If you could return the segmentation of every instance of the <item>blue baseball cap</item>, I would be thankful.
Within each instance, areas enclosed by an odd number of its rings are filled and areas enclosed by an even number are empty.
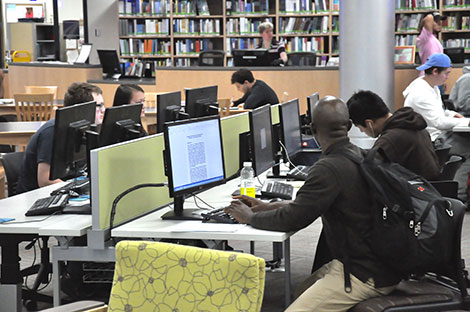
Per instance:
[[[434,53],[436,54],[432,54],[427,60],[426,63],[416,68],[418,70],[423,71],[429,68],[434,67],[440,67],[447,68],[452,67],[450,58],[445,54],[441,53]]]

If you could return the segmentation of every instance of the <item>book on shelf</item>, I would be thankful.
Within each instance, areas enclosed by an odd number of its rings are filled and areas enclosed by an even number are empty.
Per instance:
[[[120,36],[141,35],[169,35],[169,19],[167,18],[165,19],[161,19],[157,20],[153,19],[138,20],[120,19]]]
[[[142,55],[168,55],[169,57],[171,50],[171,42],[167,39],[164,40],[160,39],[143,39],[132,38],[128,39],[120,39],[120,49],[121,55],[125,56]]]
[[[220,35],[220,19],[197,19],[199,20],[191,19],[175,19],[173,24],[173,28],[174,34],[210,35]]]
[[[269,0],[232,0],[230,4],[225,6],[230,9],[226,9],[227,15],[236,14],[269,14]],[[227,4],[230,1],[226,1]]]
[[[237,18],[228,18],[226,24],[226,31],[227,35],[258,35],[258,26],[263,22],[268,21],[272,23],[272,18],[258,18],[242,17]]]
[[[406,10],[436,10],[437,8],[437,4],[438,0],[396,0],[395,7],[397,11]]]
[[[316,16],[314,17],[298,17],[280,18],[279,30],[280,34],[290,34],[301,33],[305,34],[314,33],[329,33],[328,26],[329,16]]]
[[[232,49],[256,49],[261,43],[261,38],[226,38],[226,50],[227,54],[231,54]]]
[[[332,7],[332,11],[336,13],[339,12],[340,4],[339,5],[339,0],[333,0]]]
[[[446,19],[441,22],[442,24],[442,29],[445,30],[457,30],[457,17],[455,16],[448,16]]]
[[[119,0],[119,15],[136,15],[140,16],[159,15],[166,15],[170,13],[170,0]]]
[[[443,47],[447,48],[450,47],[463,47],[467,53],[468,52],[470,51],[470,39],[462,38],[457,38],[453,39],[443,40]]]
[[[329,0],[316,0],[314,1],[315,7],[315,11],[318,13],[322,13],[329,12]]]
[[[188,0],[174,0],[173,13],[173,14],[178,15],[196,15],[196,7],[194,1]]]
[[[470,17],[468,16],[462,16],[461,27],[462,30],[469,30],[470,28]]]
[[[446,8],[469,8],[470,6],[470,0],[443,0],[443,7]]]
[[[192,39],[188,38],[186,39],[181,39],[175,40],[175,55],[183,55],[187,54],[192,55],[197,55],[201,51],[214,50],[214,44],[211,39]]]
[[[395,38],[395,46],[409,46],[413,45],[416,46],[416,43],[418,35],[413,35],[410,34],[406,35],[396,35]]]
[[[424,14],[400,14],[396,15],[396,24],[395,22],[396,31],[417,31],[418,29],[419,23],[423,15]]]
[[[290,13],[300,14],[305,13],[310,14],[315,12],[315,2],[310,0],[285,0],[284,2],[280,1],[280,12],[289,14]]]
[[[332,19],[332,32],[337,32],[335,33],[339,32],[339,17],[337,16],[333,16]]]
[[[291,52],[317,52],[324,53],[325,49],[325,42],[324,37],[291,37],[287,38],[283,38],[284,44],[285,44],[286,52],[290,53]]]

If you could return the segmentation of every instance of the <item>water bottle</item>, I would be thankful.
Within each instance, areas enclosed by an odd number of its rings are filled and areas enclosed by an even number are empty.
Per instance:
[[[244,162],[243,164],[243,168],[240,173],[240,179],[241,195],[246,195],[255,198],[255,190],[254,171],[252,167],[252,163],[250,162]]]

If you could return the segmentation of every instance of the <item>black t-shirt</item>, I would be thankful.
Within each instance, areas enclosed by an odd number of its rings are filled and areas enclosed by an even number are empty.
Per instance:
[[[274,90],[261,80],[256,80],[256,81],[251,90],[248,92],[241,98],[235,101],[234,100],[234,105],[238,105],[244,103],[244,109],[254,109],[262,106],[266,104],[276,104],[280,102]]]
[[[51,164],[52,156],[52,151],[55,119],[51,119],[42,126],[32,137],[27,147],[18,182],[17,189],[18,194],[39,188],[38,182],[37,171],[39,163],[44,163]]]

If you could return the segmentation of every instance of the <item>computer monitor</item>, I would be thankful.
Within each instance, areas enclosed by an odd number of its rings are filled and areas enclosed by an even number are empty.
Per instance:
[[[319,100],[319,93],[317,92],[307,97],[307,105],[308,103],[307,112],[310,124],[312,121],[312,114],[315,107]]]
[[[189,115],[186,113],[181,111],[181,91],[175,91],[177,92],[172,92],[160,94],[157,94],[156,102],[157,112],[157,133],[160,133],[164,131],[164,126],[166,122],[189,119]]]
[[[164,137],[165,139],[165,166],[167,171],[169,192],[170,196],[174,198],[174,211],[168,213],[161,217],[164,219],[191,220],[193,219],[200,220],[200,215],[194,214],[194,210],[186,209],[183,210],[184,199],[186,195],[224,183],[225,183],[225,174],[223,148],[221,132],[220,118],[216,116],[207,117],[177,122],[165,125]]]
[[[444,53],[449,56],[450,59],[453,64],[463,64],[465,61],[465,54],[464,47],[451,47],[447,48],[444,48]]]
[[[63,23],[63,35],[64,39],[78,39],[80,38],[79,27],[79,21],[77,20],[64,20]]]
[[[217,100],[218,86],[208,86],[207,87],[193,88],[185,88],[185,112],[192,118],[203,117],[205,116],[218,115],[218,105]]]
[[[113,107],[110,107],[106,109],[104,116],[99,138],[99,145],[102,147],[138,138],[142,136],[141,116],[142,106],[144,104],[130,104]]]
[[[121,66],[118,55],[116,50],[104,50],[98,49],[97,51],[101,65],[102,65],[103,71],[107,78],[111,78],[111,77],[116,79],[120,77],[122,73]]]
[[[245,67],[268,66],[272,66],[273,61],[278,58],[278,53],[271,53],[266,49],[242,49],[244,50],[233,49],[232,52],[234,66],[239,67]]]
[[[86,133],[95,122],[96,102],[95,101],[84,103],[57,109],[55,118],[52,157],[49,180],[73,178],[81,174],[87,163],[87,145]]]
[[[280,141],[282,142],[284,153],[283,153],[285,161],[293,157],[302,150],[301,134],[300,127],[300,121],[299,106],[298,99],[294,99],[287,102],[283,103],[279,106],[280,126]]]

